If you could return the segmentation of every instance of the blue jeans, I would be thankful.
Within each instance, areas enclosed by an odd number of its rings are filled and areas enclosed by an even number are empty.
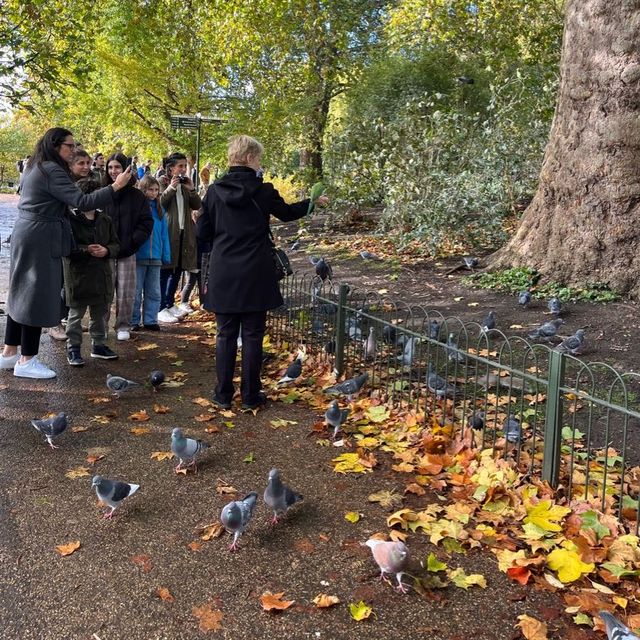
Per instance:
[[[131,320],[132,325],[140,325],[142,316],[144,325],[158,325],[158,316],[160,309],[161,298],[160,277],[161,266],[157,266],[136,264],[136,287],[135,300]]]

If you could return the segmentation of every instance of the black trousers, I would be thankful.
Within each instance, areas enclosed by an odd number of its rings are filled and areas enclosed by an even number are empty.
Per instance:
[[[5,335],[5,345],[10,346],[20,346],[22,356],[34,356],[38,355],[40,339],[42,328],[25,325],[16,322],[9,316],[7,316]]]
[[[221,402],[230,403],[234,394],[233,380],[235,368],[237,349],[237,340],[241,326],[242,351],[241,394],[243,403],[252,404],[259,402],[259,393],[261,389],[260,377],[262,361],[262,345],[266,324],[266,311],[249,313],[229,314],[216,313],[217,329],[216,352],[216,368],[218,382],[215,391],[217,397]]]

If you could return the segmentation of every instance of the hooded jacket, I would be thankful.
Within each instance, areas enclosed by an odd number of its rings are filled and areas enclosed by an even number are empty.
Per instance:
[[[154,200],[149,200],[153,219],[154,221],[152,233],[149,237],[138,250],[136,254],[136,259],[138,263],[151,262],[156,262],[159,264],[170,264],[171,258],[170,242],[168,232],[167,216],[163,214],[161,218],[158,211],[158,203]]]
[[[209,187],[204,200],[203,213],[198,220],[197,229],[198,239],[204,242],[212,242],[208,285],[204,300],[204,308],[212,312],[229,314],[258,312],[276,308],[283,304],[276,276],[269,236],[269,216],[273,215],[283,221],[292,221],[303,217],[307,212],[309,199],[293,204],[287,204],[271,183],[265,183],[250,167],[236,166]]]
[[[114,194],[113,203],[105,207],[105,212],[111,217],[120,245],[120,250],[116,258],[126,258],[132,256],[149,237],[153,228],[153,221],[148,200],[142,192],[131,185],[129,185]]]

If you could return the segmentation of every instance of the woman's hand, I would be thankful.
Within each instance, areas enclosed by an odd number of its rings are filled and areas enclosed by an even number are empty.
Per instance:
[[[88,245],[87,250],[91,256],[99,258],[103,258],[107,256],[108,252],[107,248],[102,245],[96,244]]]
[[[117,191],[123,188],[129,184],[131,177],[131,165],[129,165],[122,173],[118,175],[112,185],[113,190]]]
[[[315,203],[317,205],[322,207],[326,207],[329,204],[330,200],[328,196],[323,194],[323,195],[319,196]]]

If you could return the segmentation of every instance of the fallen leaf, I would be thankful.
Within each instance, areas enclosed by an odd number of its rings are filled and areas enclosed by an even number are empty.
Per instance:
[[[260,598],[263,609],[267,611],[276,610],[284,610],[290,607],[295,602],[282,600],[284,592],[274,594],[267,590]]]
[[[130,429],[131,433],[137,436],[143,435],[147,434],[151,432],[151,429],[144,427],[134,427]]]
[[[523,585],[527,584],[530,577],[531,577],[531,573],[529,569],[525,567],[519,567],[517,566],[508,568],[506,572],[508,577],[513,580]]]
[[[85,426],[76,426],[71,428],[71,431],[75,433],[84,432],[89,430],[89,427]]]
[[[91,475],[89,467],[80,466],[69,471],[64,475],[68,478],[73,479],[90,476]]]
[[[90,402],[93,404],[109,403],[111,402],[111,398],[102,396],[104,397],[96,397],[90,398]]]
[[[350,614],[355,621],[361,621],[368,618],[372,613],[372,608],[367,605],[364,601],[361,601],[357,603],[350,603],[349,608]]]
[[[370,494],[367,499],[371,502],[377,502],[384,508],[392,508],[401,506],[404,498],[399,494],[386,490],[382,490],[375,493]]]
[[[192,418],[197,422],[206,422],[211,421],[215,419],[215,416],[212,414],[200,414]]]
[[[193,403],[203,407],[209,407],[213,406],[213,405],[212,401],[202,397],[197,397],[192,400]]]
[[[345,515],[345,519],[348,521],[352,523],[356,523],[360,520],[361,516],[358,512],[350,511],[352,512],[347,512]]]
[[[137,555],[130,558],[131,562],[135,564],[140,567],[144,573],[150,572],[152,568],[151,559],[150,555],[140,554],[142,555]]]
[[[184,386],[184,382],[173,379],[169,379],[171,380],[167,380],[163,383],[163,387],[168,388],[177,388],[183,386]],[[175,377],[174,375],[174,379],[177,375],[177,372]]]
[[[229,410],[223,410],[225,411],[220,411],[220,415],[224,416],[222,417],[230,418],[235,417],[236,414],[233,411]]]
[[[486,579],[480,574],[473,574],[467,575],[461,567],[460,568],[447,572],[449,579],[457,586],[466,590],[471,586],[476,585],[486,589]]]
[[[311,541],[307,538],[301,538],[303,539],[296,540],[293,545],[294,548],[297,552],[307,554],[313,553],[315,551],[315,547]]]
[[[223,616],[222,612],[214,608],[214,603],[210,603],[201,606],[192,608],[192,614],[199,619],[199,630],[203,632],[216,631],[220,629]]]
[[[202,548],[203,544],[197,541],[193,541],[186,546],[193,551],[198,551]]]
[[[520,615],[518,618],[520,622],[518,624],[526,640],[548,640],[547,635],[547,627],[545,623],[526,615]]]
[[[313,599],[313,603],[319,608],[327,608],[335,605],[340,603],[340,599],[336,596],[321,593]]]
[[[219,432],[219,428],[217,426],[213,425],[205,427],[205,432],[208,433],[217,433]]]
[[[571,512],[571,509],[553,504],[551,500],[541,500],[538,504],[527,507],[527,515],[523,522],[533,524],[545,531],[552,532],[557,532],[562,531],[562,526],[557,522],[563,519],[567,514]]]
[[[106,456],[104,455],[89,455],[87,458],[87,463],[93,465],[98,461],[104,458]]]
[[[202,531],[201,539],[207,541],[212,539],[219,538],[225,531],[224,527],[221,522],[217,522],[210,525],[205,526]]]
[[[158,344],[154,343],[144,343],[140,345],[135,348],[139,351],[146,351],[153,350],[158,348]]]
[[[255,454],[252,452],[250,452],[243,460],[243,462],[248,463],[252,463],[256,461]]]
[[[154,404],[153,408],[155,413],[158,414],[166,414],[171,412],[170,407],[164,405]]]
[[[164,587],[160,587],[157,591],[157,594],[160,599],[166,602],[171,602],[175,601],[175,597],[171,594],[168,588]]]
[[[271,426],[275,429],[285,427],[289,425],[294,425],[298,424],[297,421],[287,420],[282,418],[278,418],[270,421]]]
[[[137,421],[144,422],[150,420],[150,417],[147,412],[146,409],[142,409],[129,415],[129,419],[133,421]]]
[[[61,556],[66,556],[70,555],[80,548],[81,544],[80,541],[74,541],[69,543],[55,546],[56,550]]]
[[[346,453],[331,460],[334,464],[334,471],[345,474],[348,473],[364,473],[372,471],[369,467],[364,465],[359,453]]]
[[[156,460],[161,461],[173,458],[174,456],[175,455],[171,452],[161,451],[156,451],[151,453],[150,458]]]
[[[183,366],[184,362],[183,360],[177,360],[174,362],[170,362],[171,366],[179,367]]]
[[[595,565],[591,563],[583,563],[577,551],[577,547],[572,543],[565,541],[562,546],[565,548],[556,548],[547,556],[546,563],[551,569],[557,572],[559,580],[563,583],[568,583],[579,579],[582,575],[590,573],[595,570]]]
[[[433,572],[435,573],[446,570],[448,568],[446,563],[439,561],[432,551],[427,558],[426,568],[429,572]]]

